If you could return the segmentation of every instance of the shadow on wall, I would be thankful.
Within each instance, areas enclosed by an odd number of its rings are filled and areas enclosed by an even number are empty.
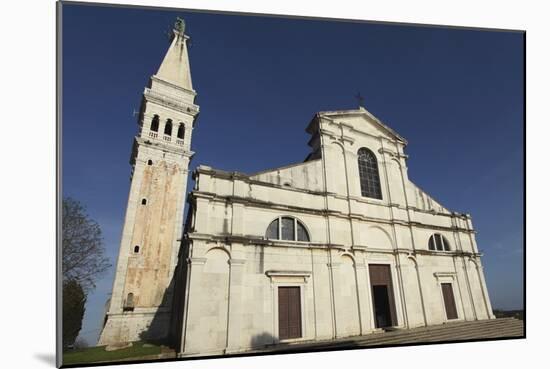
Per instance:
[[[275,337],[269,333],[265,332],[252,336],[250,343],[250,347],[254,349],[263,348],[267,347],[268,346],[274,345],[276,341]],[[282,345],[284,344],[280,344],[278,345]]]
[[[157,311],[148,328],[140,333],[140,340],[145,342],[164,345],[178,351],[182,343],[183,313],[185,305],[184,298],[186,294],[188,264],[187,261],[190,245],[188,240],[184,237],[182,237],[177,259],[178,260],[171,280],[163,294],[161,305],[161,311]],[[186,234],[190,229],[193,211],[190,207],[184,226],[183,234]]]
[[[174,322],[178,317],[175,313],[175,303],[174,299],[176,288],[179,287],[177,282],[178,268],[177,267],[168,286],[163,293],[162,300],[158,310],[153,317],[148,327],[139,334],[140,341],[157,345],[163,345],[171,348],[175,348],[178,341],[175,337],[175,329],[173,329]]]

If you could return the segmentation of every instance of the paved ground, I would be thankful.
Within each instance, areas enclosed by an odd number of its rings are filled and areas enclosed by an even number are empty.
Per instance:
[[[367,347],[436,342],[507,338],[520,338],[524,336],[524,321],[512,318],[497,319],[468,322],[455,322],[434,326],[409,329],[403,329],[371,334],[363,336],[350,337],[327,341],[307,342],[273,346],[254,351],[254,353],[297,352]]]

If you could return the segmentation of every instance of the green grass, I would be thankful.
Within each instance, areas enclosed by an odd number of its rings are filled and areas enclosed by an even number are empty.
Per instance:
[[[132,347],[121,349],[114,351],[105,351],[105,346],[93,347],[68,351],[63,353],[63,365],[80,364],[104,361],[109,361],[136,358],[148,355],[161,354],[161,346],[143,347],[144,342],[134,342]]]

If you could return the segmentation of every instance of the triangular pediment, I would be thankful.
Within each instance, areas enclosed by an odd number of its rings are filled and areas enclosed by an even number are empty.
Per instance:
[[[356,131],[376,136],[384,136],[392,140],[397,140],[406,145],[407,144],[407,140],[364,108],[360,107],[359,109],[335,111],[329,111],[319,112],[317,116],[340,123],[345,123]]]

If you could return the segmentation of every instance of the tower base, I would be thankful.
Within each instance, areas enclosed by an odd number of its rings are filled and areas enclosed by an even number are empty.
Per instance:
[[[171,316],[168,310],[163,312],[154,312],[136,313],[108,314],[107,319],[98,341],[97,346],[102,346],[114,344],[118,344],[122,342],[147,341],[162,341],[168,339],[170,335],[170,322]]]

